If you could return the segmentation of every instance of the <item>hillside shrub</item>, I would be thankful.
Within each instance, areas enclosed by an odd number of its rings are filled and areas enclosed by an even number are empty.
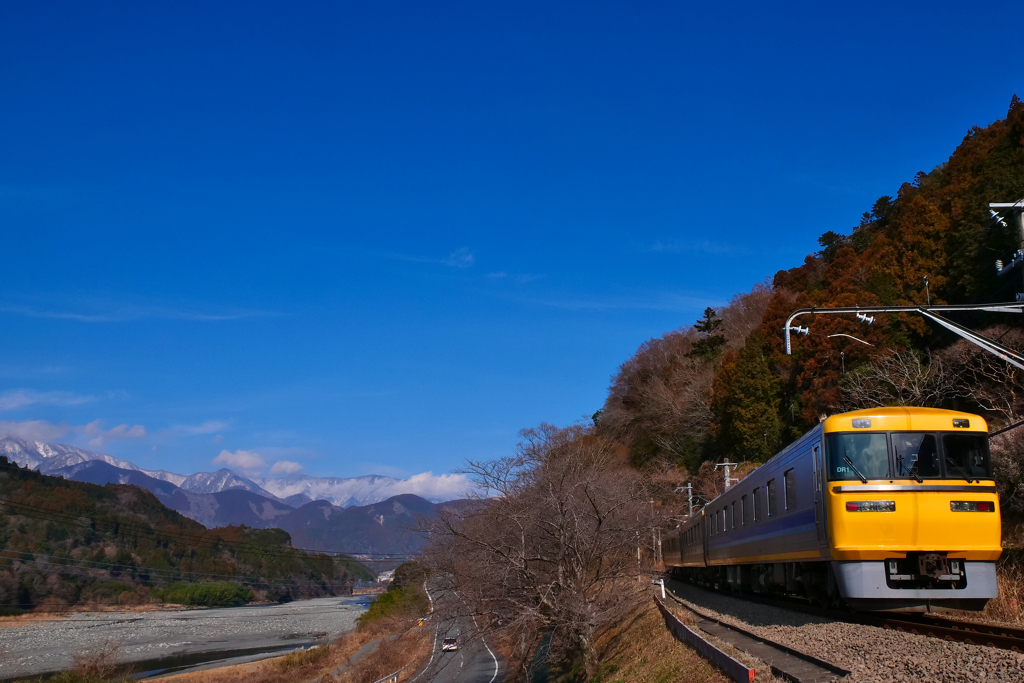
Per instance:
[[[315,664],[325,658],[330,654],[330,645],[324,645],[307,649],[300,649],[290,653],[276,660],[275,665],[279,668],[285,669],[294,668]]]
[[[152,591],[152,595],[165,602],[196,606],[217,607],[231,607],[245,605],[255,597],[253,591],[247,587],[239,584],[214,582],[191,584],[176,584],[164,589]]]
[[[371,623],[391,617],[406,617],[410,618],[424,615],[429,609],[429,601],[423,589],[422,584],[410,584],[403,588],[397,588],[384,592],[371,602],[369,609],[356,620],[361,630]]]

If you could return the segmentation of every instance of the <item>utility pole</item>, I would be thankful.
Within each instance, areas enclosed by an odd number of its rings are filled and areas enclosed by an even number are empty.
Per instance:
[[[656,565],[659,561],[659,558],[657,534],[657,528],[654,519],[654,500],[650,500],[651,508],[652,538],[652,552],[654,556],[654,561]]]
[[[1004,267],[1002,260],[996,260],[996,268],[998,275],[1002,276],[1010,272],[1024,261],[1024,199],[1011,203],[989,203],[990,214],[1004,226],[1008,227],[1004,219],[996,209],[1013,214],[1010,218],[1017,230],[1019,248],[1013,255],[1013,260]],[[1024,300],[1024,290],[1015,294],[1017,301]],[[1022,284],[1024,284],[1024,268],[1022,268]]]
[[[684,486],[676,487],[675,492],[679,492],[685,490],[687,494],[689,510],[688,518],[692,518],[693,514],[693,494],[692,483],[688,483]]]
[[[726,489],[734,482],[738,481],[738,479],[732,478],[730,476],[730,467],[734,467],[737,466],[737,463],[724,462],[725,463],[719,463],[715,465],[715,470],[722,466],[724,469],[725,487]]]

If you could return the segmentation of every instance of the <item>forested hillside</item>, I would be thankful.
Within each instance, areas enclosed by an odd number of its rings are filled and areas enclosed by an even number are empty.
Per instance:
[[[240,584],[252,591],[230,591],[233,600],[240,595],[282,600],[350,592],[353,580],[372,578],[368,571],[355,560],[303,553],[292,548],[288,533],[277,529],[253,529],[239,525],[209,529],[163,506],[150,492],[136,486],[109,484],[102,486],[50,477],[12,464],[0,456],[0,611],[43,607],[57,609],[80,604],[139,604],[165,596],[172,602],[196,592],[184,589],[190,584],[213,582]]]
[[[1006,119],[971,129],[949,159],[877,200],[846,235],[828,231],[819,238],[820,251],[734,299],[720,311],[708,309],[700,322],[644,343],[614,377],[606,403],[594,417],[598,433],[628,446],[630,461],[639,468],[680,467],[682,479],[698,473],[702,463],[722,460],[762,462],[818,422],[820,415],[861,407],[913,404],[952,407],[982,413],[994,427],[1017,421],[1024,406],[1017,370],[914,314],[876,315],[873,325],[843,315],[805,317],[798,322],[810,326],[810,336],[794,338],[794,356],[785,356],[782,332],[787,316],[797,308],[1013,301],[1016,292],[1023,291],[1021,271],[997,277],[994,260],[1010,261],[1021,242],[1011,219],[1004,224],[989,215],[988,202],[1012,202],[1024,197],[1024,104],[1014,95]],[[1020,314],[952,314],[957,321],[1015,348],[1024,348]],[[1013,433],[993,442],[1004,499],[1016,510],[1022,471],[1018,438]],[[706,475],[697,482],[715,488]]]

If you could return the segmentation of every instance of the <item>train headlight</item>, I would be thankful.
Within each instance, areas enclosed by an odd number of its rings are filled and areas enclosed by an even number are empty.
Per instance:
[[[993,502],[979,501],[951,501],[950,505],[951,511],[976,512],[995,512],[995,505]]]
[[[852,501],[846,503],[846,510],[849,512],[896,512],[895,501]]]

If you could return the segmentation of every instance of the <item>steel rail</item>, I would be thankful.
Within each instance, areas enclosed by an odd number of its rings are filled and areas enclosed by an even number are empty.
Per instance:
[[[835,620],[937,638],[948,641],[1005,649],[1020,653],[1024,652],[1024,629],[992,624],[947,619],[930,614],[867,612],[852,612],[817,607],[795,600],[755,594],[742,593],[692,584],[687,585],[734,598]]]
[[[764,646],[779,651],[788,657],[772,658],[769,654],[767,659],[765,653],[749,652],[754,656],[767,662],[775,676],[798,683],[807,683],[814,681],[831,680],[836,677],[843,677],[849,675],[850,671],[832,663],[761,636],[753,632],[713,617],[682,602],[680,598],[670,591],[668,595],[685,609],[697,615],[704,621],[697,624],[703,630],[708,631],[704,624],[708,622],[737,633]],[[789,657],[802,661],[803,665],[794,666]],[[716,633],[711,634],[729,642],[728,638]],[[730,642],[733,646],[743,649],[738,643]],[[780,665],[777,660],[787,660]]]
[[[1024,652],[1024,632],[1019,635],[1005,635],[999,633],[968,629],[969,626],[975,629],[986,627],[991,625],[968,622],[960,622],[964,625],[959,628],[931,623],[925,620],[899,618],[879,617],[880,627],[889,630],[893,630],[945,640],[1009,650],[1019,653]]]

